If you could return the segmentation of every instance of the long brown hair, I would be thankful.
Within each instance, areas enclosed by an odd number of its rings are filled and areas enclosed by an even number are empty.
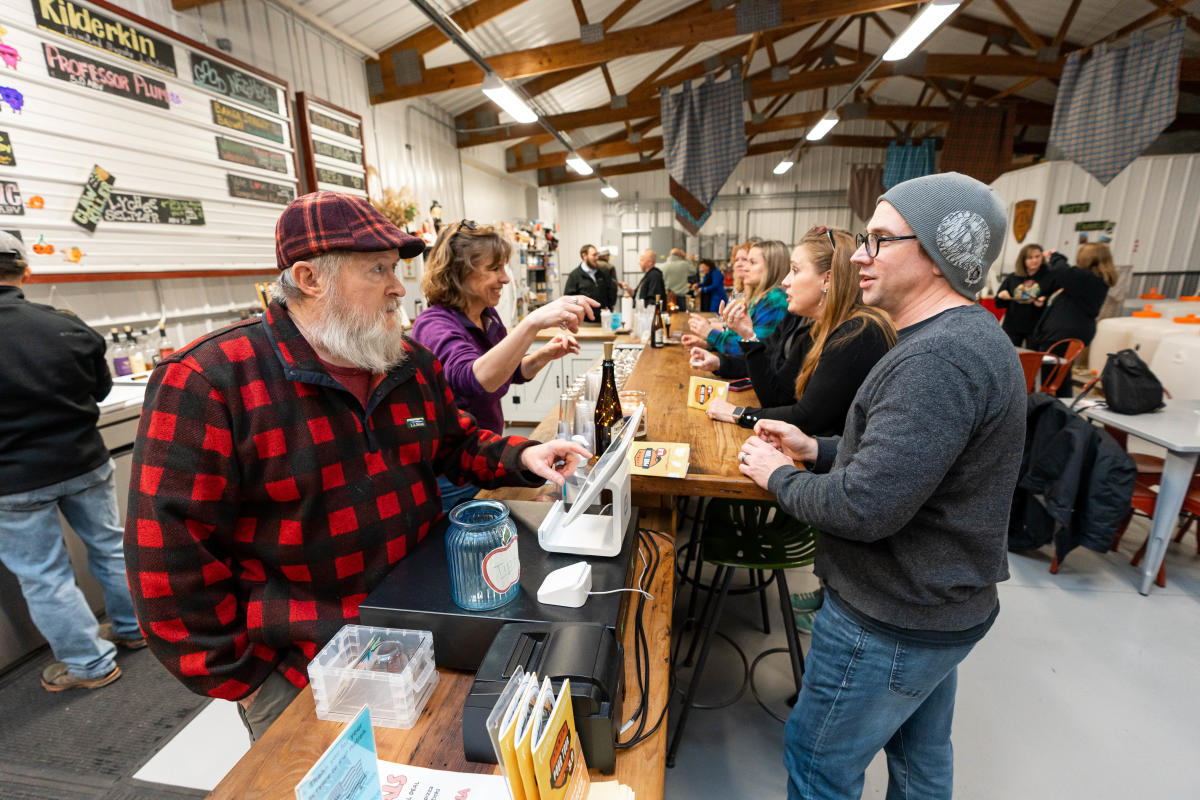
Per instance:
[[[1028,277],[1027,269],[1025,265],[1025,261],[1029,253],[1035,250],[1042,251],[1043,249],[1039,244],[1031,243],[1023,246],[1019,252],[1015,267],[1016,274],[1021,277]]]
[[[893,323],[885,312],[863,303],[858,282],[858,267],[849,261],[856,248],[851,233],[841,229],[831,229],[836,246],[832,246],[826,228],[814,228],[804,236],[798,246],[803,248],[819,274],[829,273],[829,285],[820,313],[812,328],[813,344],[805,359],[795,384],[795,398],[800,399],[809,380],[815,370],[832,333],[849,320],[861,318],[864,322],[852,336],[860,335],[871,324],[877,325],[883,332],[890,348],[896,343],[897,337]],[[839,345],[845,344],[851,337],[839,339]]]
[[[1107,286],[1111,287],[1117,282],[1117,274],[1110,248],[1106,243],[1098,242],[1084,244],[1079,247],[1076,257],[1076,267],[1090,271],[1100,276]]]
[[[790,250],[783,242],[776,240],[768,240],[753,244],[751,249],[756,248],[762,250],[764,262],[764,271],[762,279],[759,284],[751,289],[746,301],[748,308],[752,308],[772,289],[778,286],[786,276],[789,269],[789,260]]]
[[[446,306],[465,313],[471,294],[466,287],[466,280],[476,267],[507,262],[511,253],[511,245],[493,226],[477,226],[471,221],[463,220],[444,227],[432,248],[427,252],[421,284],[427,303]]]
[[[733,273],[733,287],[734,291],[739,293],[743,291],[742,278],[734,268],[738,253],[745,251],[748,253],[749,249],[757,243],[753,240],[748,240],[734,246],[731,252],[729,264],[729,268]]]

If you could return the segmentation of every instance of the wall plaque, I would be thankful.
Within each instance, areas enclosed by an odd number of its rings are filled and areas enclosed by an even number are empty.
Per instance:
[[[284,142],[282,125],[277,122],[264,118],[247,111],[224,104],[217,100],[211,100],[213,121],[218,125],[234,130],[247,133],[279,143]]]
[[[348,174],[333,170],[321,168],[317,168],[317,177],[319,182],[323,183],[334,184],[359,190],[365,190],[365,182],[361,176]]]
[[[284,174],[288,174],[288,160],[285,155],[272,150],[217,136],[216,140],[218,156],[222,160],[267,170]]]
[[[328,157],[356,165],[362,165],[362,155],[358,151],[336,145],[317,139],[312,139],[313,149],[316,154]]]
[[[169,108],[171,94],[164,82],[98,61],[90,57],[59,48],[47,43],[42,43],[48,74],[52,77],[95,90],[124,97],[161,108]]]
[[[0,166],[16,166],[15,153],[8,133],[4,131],[0,131]]]
[[[167,198],[131,193],[113,192],[103,214],[103,220],[110,222],[124,222],[154,224],[189,225],[205,225],[205,220],[201,200],[189,199]]]
[[[330,130],[347,137],[356,139],[360,137],[360,127],[353,123],[343,121],[317,111],[310,109],[309,114],[310,121],[313,125]]]
[[[1058,207],[1058,213],[1061,214],[1084,213],[1090,210],[1090,202],[1081,202],[1083,203],[1063,204]]]
[[[257,106],[273,113],[279,113],[278,92],[276,87],[253,76],[197,53],[191,51],[190,58],[193,83],[198,86],[209,89],[225,96]]]
[[[234,197],[286,205],[294,199],[295,195],[294,187],[290,185],[278,184],[228,173],[229,194]]]
[[[174,46],[170,42],[145,32],[129,23],[63,0],[32,0],[33,12],[38,27],[69,38],[137,63],[150,67],[173,76],[177,74]]]
[[[24,215],[25,212],[18,184],[12,181],[0,181],[0,214],[7,215]]]
[[[90,232],[94,232],[97,224],[103,217],[104,212],[110,198],[115,180],[114,176],[96,164],[86,182],[83,191],[71,218],[74,222]]]

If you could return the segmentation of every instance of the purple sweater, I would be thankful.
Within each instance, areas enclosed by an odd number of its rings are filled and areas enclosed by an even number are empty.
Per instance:
[[[511,383],[523,383],[527,381],[519,365],[510,378],[494,392],[486,393],[473,372],[474,361],[506,337],[507,331],[496,310],[489,307],[482,314],[485,330],[481,330],[462,312],[440,305],[431,305],[415,319],[411,337],[429,349],[443,365],[444,373],[459,408],[472,414],[480,428],[499,434],[503,432],[503,417],[501,402]]]

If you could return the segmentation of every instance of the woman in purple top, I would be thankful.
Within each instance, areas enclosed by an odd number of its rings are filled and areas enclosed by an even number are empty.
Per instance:
[[[459,408],[474,415],[480,427],[502,435],[504,421],[500,402],[511,383],[528,382],[551,361],[580,350],[571,332],[576,332],[583,317],[594,318],[595,301],[585,297],[566,296],[532,311],[509,333],[496,310],[504,285],[510,282],[507,266],[512,246],[492,226],[476,226],[474,222],[464,220],[444,227],[432,248],[426,252],[422,289],[429,307],[416,318],[411,337],[431,350],[441,363]],[[444,513],[477,493],[475,485],[458,486],[438,477]],[[527,354],[539,330],[557,325],[565,330],[533,353]]]

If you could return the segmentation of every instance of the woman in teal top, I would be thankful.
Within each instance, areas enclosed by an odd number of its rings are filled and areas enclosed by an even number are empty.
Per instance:
[[[789,248],[779,240],[769,240],[753,245],[748,252],[743,284],[747,294],[746,307],[753,325],[756,338],[760,340],[770,335],[787,313],[788,300],[785,292],[779,285],[789,271]],[[730,355],[741,355],[741,336],[735,331],[693,314],[689,319],[689,328],[695,336],[705,341],[713,350]],[[723,314],[727,316],[732,309],[727,306]]]

